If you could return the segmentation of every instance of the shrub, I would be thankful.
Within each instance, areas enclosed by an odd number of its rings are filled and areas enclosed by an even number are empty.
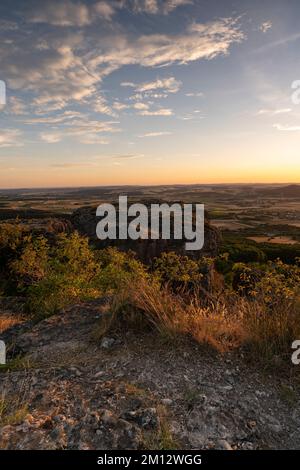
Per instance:
[[[20,247],[24,238],[28,235],[24,228],[18,223],[14,224],[6,223],[0,223],[0,265],[5,266],[8,261],[15,257],[19,247]]]
[[[19,258],[10,262],[9,267],[13,277],[18,286],[22,289],[34,284],[41,280],[45,277],[47,271],[49,259],[49,247],[47,241],[43,236],[33,240],[32,236],[29,236]]]
[[[199,283],[203,276],[200,272],[199,266],[196,261],[193,260],[187,256],[183,256],[179,255],[174,252],[164,252],[160,257],[155,259],[154,264],[154,271],[158,278],[163,283],[169,283],[173,288],[190,286]]]
[[[0,290],[2,290],[4,294],[8,294],[15,293],[17,289],[17,285],[10,269],[10,263],[18,259],[24,246],[28,240],[28,231],[18,223],[13,224],[9,223],[0,223]]]
[[[146,280],[150,277],[145,266],[135,258],[135,254],[132,252],[123,252],[114,247],[109,247],[97,252],[97,259],[101,265],[101,270],[98,274],[97,279],[97,283],[104,292],[113,292],[120,289],[125,284],[131,282],[134,284],[142,279]]]
[[[27,286],[28,302],[27,300],[28,310],[38,316],[43,316],[52,314],[72,303],[81,300],[93,298],[100,295],[100,291],[97,285],[96,280],[100,270],[100,266],[88,244],[88,239],[79,235],[76,231],[73,235],[59,234],[55,246],[49,247],[43,240],[39,240],[39,243],[33,243],[30,248],[26,247],[19,261],[15,263],[15,267],[18,273],[23,278],[35,272],[36,263],[39,268],[39,277],[34,279],[31,275],[31,284]],[[41,259],[39,257],[40,253],[43,255]]]

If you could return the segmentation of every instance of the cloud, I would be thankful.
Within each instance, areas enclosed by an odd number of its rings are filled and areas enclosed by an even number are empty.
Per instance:
[[[94,162],[90,162],[82,161],[84,162],[65,163],[56,163],[51,165],[52,168],[66,169],[73,168],[90,167],[94,167],[99,165],[98,163]]]
[[[80,117],[84,117],[85,116],[81,113],[76,111],[64,111],[66,112],[59,114],[54,115],[56,116],[47,116],[42,117],[42,116],[30,118],[31,119],[26,119],[22,122],[27,125],[40,124],[54,124],[65,123],[66,121],[76,119]]]
[[[137,111],[138,111],[137,115],[144,116],[169,116],[173,115],[173,111],[170,109],[164,108],[154,109],[150,109],[150,103],[147,103],[139,101],[131,105],[124,105],[118,106],[119,110],[122,110],[127,108],[131,108]],[[144,97],[141,94],[140,98]]]
[[[135,89],[136,89],[137,92],[145,92],[162,89],[166,92],[173,93],[177,93],[181,87],[182,83],[181,81],[177,80],[173,77],[169,77],[171,78],[158,79],[154,81],[150,82],[147,82],[140,85],[137,85]]]
[[[149,109],[149,105],[145,103],[139,102],[138,102],[133,105],[133,107],[134,109],[139,110],[147,110]]]
[[[99,144],[101,145],[105,145],[109,144],[109,140],[105,139],[102,137],[96,134],[85,134],[79,138],[79,142],[84,144],[91,145]]]
[[[119,166],[121,166],[127,161],[135,160],[144,157],[144,154],[126,154],[122,155],[114,155],[113,158],[113,164]]]
[[[115,101],[112,106],[112,108],[116,110],[117,111],[121,111],[126,109],[130,106],[129,105],[116,101]]]
[[[170,109],[164,109],[165,108],[161,109],[149,111],[149,110],[140,111],[138,114],[144,116],[169,116],[173,115],[173,111]]]
[[[48,130],[40,133],[41,140],[47,143],[57,143],[67,137],[71,137],[76,138],[78,142],[89,145],[99,144],[104,145],[110,142],[100,134],[119,132],[121,130],[116,126],[120,122],[112,121],[101,121],[91,120],[86,116],[82,114],[69,115],[70,119],[65,121],[66,113],[64,113],[56,118],[38,118],[37,124],[55,124],[59,121],[61,125],[59,129]],[[59,120],[63,117],[62,121]],[[29,121],[25,123],[31,123]]]
[[[144,154],[123,154],[119,155],[114,155],[113,158],[117,159],[126,160],[130,160],[134,159],[143,158],[144,156]]]
[[[165,136],[172,135],[172,132],[163,131],[159,131],[157,132],[150,132],[143,134],[139,136],[140,138],[149,137],[154,137]]]
[[[110,66],[118,68],[125,65],[129,65],[138,64],[147,67],[164,66],[174,64],[185,64],[202,59],[212,59],[219,55],[227,54],[231,45],[236,42],[240,42],[244,37],[244,35],[237,24],[237,20],[230,18],[227,18],[204,24],[193,23],[184,33],[176,35],[161,34],[143,35],[134,40],[130,40],[125,36],[120,36],[110,40],[111,47],[99,56],[95,58],[94,63],[99,65],[110,64]]]
[[[164,14],[167,14],[171,12],[181,6],[192,4],[193,4],[193,1],[191,0],[168,0],[163,3],[163,10]]]
[[[180,117],[178,118],[184,121],[195,120],[193,121],[198,121],[203,119],[206,117],[203,115],[198,115],[203,112],[200,110],[195,110],[194,109],[193,114],[187,114]],[[195,117],[195,114],[197,114],[197,117]]]
[[[272,49],[279,46],[283,46],[291,42],[294,42],[299,40],[300,38],[300,33],[297,33],[284,37],[283,38],[270,43],[260,47],[254,50],[255,53],[264,53],[271,49]]]
[[[151,14],[157,14],[159,11],[158,1],[156,0],[134,0],[134,11],[139,13],[144,12]]]
[[[22,144],[18,139],[22,134],[20,130],[18,129],[1,129],[0,132],[0,147],[8,147],[21,146]]]
[[[124,66],[129,65],[139,65],[145,67],[154,67],[172,64],[186,64],[203,59],[212,59],[217,56],[227,54],[231,45],[236,42],[240,42],[244,37],[236,20],[227,18],[204,24],[194,23],[180,34],[154,34],[138,36],[118,31],[113,33],[109,32],[97,34],[89,29],[83,28],[75,32],[67,28],[56,27],[50,30],[46,28],[40,31],[38,36],[32,34],[32,26],[24,25],[21,30],[11,31],[14,47],[0,49],[0,71],[12,90],[29,91],[33,96],[31,106],[39,113],[62,110],[73,102],[87,103],[95,106],[97,111],[114,117],[114,112],[100,95],[103,79]],[[63,1],[62,13],[58,15],[53,6],[56,2],[40,2],[41,8],[51,12],[47,17],[49,21],[61,23],[84,24],[91,20],[80,7],[91,8],[79,2]],[[182,84],[172,76],[140,84],[122,82],[122,86],[138,87],[145,91],[136,93],[158,98],[171,93],[176,93]],[[0,40],[5,40],[6,34],[0,32]],[[33,13],[37,22],[39,9]]]
[[[93,110],[99,113],[104,114],[115,117],[117,115],[116,114],[113,110],[108,104],[106,99],[101,96],[98,96],[97,98],[93,100]]]
[[[166,15],[170,13],[177,8],[186,5],[194,3],[192,0],[132,0],[127,2],[127,5],[132,8],[135,13],[145,13],[154,15],[157,14],[161,14],[161,13]]]
[[[75,120],[66,123],[65,130],[64,129],[65,134],[79,136],[88,134],[107,133],[111,133],[118,132],[121,130],[117,127],[114,127],[120,122],[116,121],[103,121],[91,120],[86,117],[79,119]]]
[[[121,85],[123,87],[130,87],[135,88],[136,86],[136,84],[132,82],[121,82],[120,86]]]
[[[300,125],[295,125],[297,126],[292,125],[288,125],[274,124],[273,127],[277,129],[279,131],[287,131],[291,132],[300,131]]]
[[[99,1],[101,2],[97,2],[93,7],[94,12],[99,14],[101,17],[106,19],[109,20],[111,19],[115,12],[114,8],[113,8],[112,4],[107,1]]]
[[[101,77],[91,73],[85,65],[84,60],[75,53],[81,39],[79,33],[76,39],[73,35],[50,37],[47,41],[47,49],[41,49],[34,43],[31,37],[24,32],[24,38],[21,34],[13,48],[2,48],[0,52],[0,67],[3,75],[7,77],[7,81],[11,89],[32,92],[35,96],[32,101],[33,106],[41,109],[45,107],[49,110],[56,110],[64,108],[69,101],[80,101],[96,93],[96,84],[101,81]]]
[[[290,108],[280,108],[278,109],[260,109],[257,113],[257,115],[275,115],[288,113],[292,111],[292,109]]]
[[[60,133],[48,132],[44,132],[46,133],[41,133],[40,136],[41,140],[49,144],[56,143],[60,142],[62,139],[62,134]]]
[[[148,97],[159,98],[168,96],[168,93],[177,93],[180,89],[182,85],[181,81],[175,79],[175,77],[169,77],[165,78],[157,79],[153,81],[145,82],[141,84],[137,84],[132,82],[122,82],[121,85],[123,87],[127,87],[134,88],[136,93],[132,97],[133,99],[137,99],[141,98],[145,93]],[[161,93],[155,93],[158,89]]]
[[[190,97],[203,97],[204,95],[204,93],[202,92],[188,92],[190,93],[186,93],[185,96]]]
[[[110,20],[114,13],[113,7],[107,1],[101,1],[89,6],[81,2],[73,2],[70,0],[48,0],[41,2],[34,2],[33,7],[28,10],[27,17],[28,21],[34,23],[46,23],[51,25],[64,27],[69,26],[77,26],[82,27],[90,24],[99,17]]]
[[[11,98],[10,96],[8,110],[11,114],[18,115],[22,115],[26,114],[26,106],[23,100],[19,98],[12,96]]]
[[[265,33],[270,29],[272,28],[272,22],[270,21],[266,21],[262,23],[259,28],[263,33]]]

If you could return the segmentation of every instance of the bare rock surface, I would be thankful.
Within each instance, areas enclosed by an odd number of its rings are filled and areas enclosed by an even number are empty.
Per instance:
[[[11,366],[0,369],[0,397],[4,411],[0,411],[0,448],[9,449],[127,449],[150,448],[219,449],[279,449],[300,448],[300,415],[299,392],[281,379],[250,368],[236,356],[211,354],[194,344],[175,345],[163,342],[151,333],[142,337],[130,332],[119,337],[112,335],[96,341],[95,334],[100,315],[107,313],[108,305],[104,299],[86,304],[74,306],[60,315],[56,315],[37,324],[18,327],[14,336],[11,331],[7,338],[14,342],[14,350],[22,352],[22,357],[9,358]],[[282,390],[291,390],[287,397]]]

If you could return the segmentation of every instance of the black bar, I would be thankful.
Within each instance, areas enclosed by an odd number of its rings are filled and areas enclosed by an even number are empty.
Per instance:
[[[30,469],[50,468],[55,469],[56,467],[63,468],[65,465],[67,469],[72,467],[89,468],[108,468],[115,466],[126,469],[157,467],[163,465],[170,467],[179,465],[186,466],[196,465],[200,468],[238,468],[242,470],[245,468],[252,468],[256,465],[265,465],[269,467],[275,465],[280,468],[296,461],[300,454],[298,450],[289,451],[291,450],[280,451],[272,450],[246,451],[179,451],[73,451],[69,450],[61,451],[26,451],[0,451],[0,468],[11,468],[13,465],[20,466],[30,465]]]

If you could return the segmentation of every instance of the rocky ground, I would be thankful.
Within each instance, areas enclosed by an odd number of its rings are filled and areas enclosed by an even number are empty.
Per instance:
[[[9,361],[7,366],[0,368],[0,449],[167,449],[174,448],[197,449],[291,449],[300,447],[300,408],[298,391],[286,381],[248,367],[242,359],[232,355],[218,356],[194,344],[174,345],[157,338],[153,333],[142,336],[132,332],[106,337],[100,341],[95,340],[95,332],[101,315],[107,311],[107,302],[101,301],[75,306],[63,314],[54,316],[35,325],[29,321],[11,326],[0,335],[9,347]]]

